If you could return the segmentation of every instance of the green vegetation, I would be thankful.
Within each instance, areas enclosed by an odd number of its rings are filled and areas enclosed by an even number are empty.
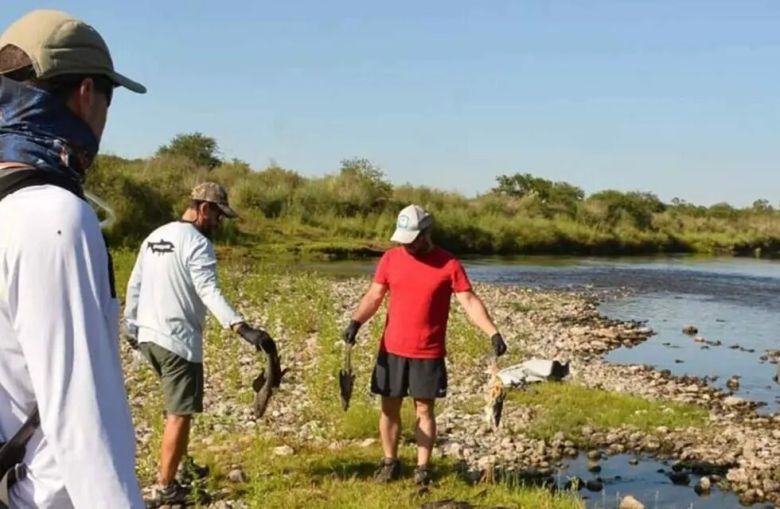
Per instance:
[[[579,254],[616,254],[674,252],[730,253],[770,256],[780,253],[780,211],[764,200],[758,200],[749,208],[735,208],[727,204],[697,206],[678,199],[666,204],[650,193],[607,190],[588,196],[575,186],[522,173],[499,176],[494,190],[472,198],[455,193],[411,185],[392,186],[374,163],[364,159],[344,160],[337,171],[320,177],[308,177],[275,165],[256,172],[240,160],[227,161],[220,157],[217,141],[200,133],[178,135],[149,159],[129,160],[114,156],[100,156],[88,177],[88,187],[115,207],[117,220],[108,233],[113,244],[134,245],[153,228],[178,216],[185,205],[189,190],[200,180],[213,179],[226,186],[242,218],[225,229],[219,241],[253,248],[253,255],[284,252],[298,254],[314,253],[331,257],[361,256],[385,247],[399,209],[410,203],[418,203],[436,214],[438,242],[456,252],[482,254],[556,253]]]
[[[551,383],[536,384],[521,392],[511,392],[508,398],[509,404],[526,405],[534,408],[534,421],[529,429],[536,437],[549,439],[559,432],[563,432],[566,437],[585,446],[581,432],[583,426],[588,425],[597,430],[605,430],[623,426],[632,427],[645,432],[653,432],[658,426],[665,426],[669,428],[702,427],[707,423],[707,411],[697,406],[646,400],[638,397],[589,388],[569,383]]]
[[[246,493],[246,501],[252,507],[360,508],[365,509],[394,507],[401,508],[415,508],[427,502],[449,498],[489,507],[500,505],[519,508],[550,509],[579,508],[583,506],[577,498],[567,494],[552,495],[549,490],[538,488],[516,488],[496,485],[487,490],[482,486],[470,484],[458,473],[458,466],[448,461],[441,461],[435,466],[434,477],[437,483],[427,494],[419,494],[411,481],[411,465],[415,464],[414,450],[405,448],[401,458],[405,466],[403,474],[406,480],[388,485],[378,485],[370,479],[381,452],[378,447],[366,448],[350,447],[334,451],[323,451],[304,446],[296,447],[296,455],[282,458],[273,457],[266,442],[257,439],[245,457],[251,459],[247,465],[250,480]]]

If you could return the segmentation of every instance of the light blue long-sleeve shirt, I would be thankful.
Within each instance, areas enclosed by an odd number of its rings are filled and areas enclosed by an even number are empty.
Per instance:
[[[151,233],[143,242],[128,284],[125,309],[127,332],[141,342],[152,342],[192,362],[203,362],[202,346],[203,326],[207,310],[211,311],[222,326],[226,328],[243,321],[242,317],[234,310],[224,297],[218,285],[216,256],[211,242],[192,223],[177,221],[163,226]]]

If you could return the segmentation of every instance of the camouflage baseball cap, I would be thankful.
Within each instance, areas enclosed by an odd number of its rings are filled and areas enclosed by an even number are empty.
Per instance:
[[[15,22],[0,36],[0,49],[10,45],[15,46],[24,52],[31,61],[36,78],[43,80],[63,75],[77,74],[82,75],[99,75],[106,76],[117,86],[121,86],[137,93],[146,93],[146,87],[120,74],[115,71],[109,50],[104,40],[96,30],[86,23],[63,12],[54,10],[33,10]]]
[[[229,218],[237,218],[238,214],[229,206],[227,192],[222,186],[214,182],[205,182],[197,185],[193,190],[190,197],[194,200],[209,202],[218,205],[225,216]]]

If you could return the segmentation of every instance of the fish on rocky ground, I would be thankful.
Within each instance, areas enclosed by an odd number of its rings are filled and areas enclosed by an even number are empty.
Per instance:
[[[273,352],[267,355],[267,365],[253,381],[252,387],[255,392],[253,406],[255,418],[260,419],[264,414],[275,389],[279,387],[283,377],[288,370],[286,369],[282,370],[280,359],[277,352]]]

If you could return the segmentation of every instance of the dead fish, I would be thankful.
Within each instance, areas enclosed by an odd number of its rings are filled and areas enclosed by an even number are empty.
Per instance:
[[[252,385],[255,395],[253,404],[254,414],[256,419],[260,418],[264,415],[271,397],[275,388],[278,388],[287,369],[282,370],[278,353],[274,352],[267,355],[267,365],[253,381]]]
[[[343,369],[339,373],[339,377],[340,397],[344,412],[348,410],[353,388],[355,377],[351,365],[351,353],[352,345],[347,345],[345,350],[344,363]]]
[[[491,377],[488,383],[488,393],[486,397],[487,404],[485,408],[485,420],[495,429],[499,427],[504,403],[506,396],[506,391],[502,381],[498,374],[498,368],[494,358],[490,369]]]

